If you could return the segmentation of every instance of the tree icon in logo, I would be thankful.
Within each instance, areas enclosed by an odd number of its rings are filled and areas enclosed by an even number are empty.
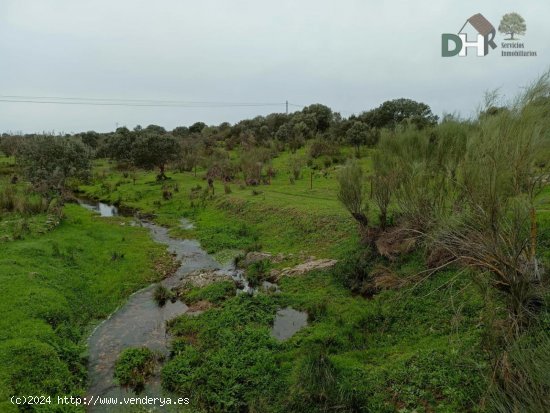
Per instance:
[[[504,40],[515,40],[514,35],[524,35],[526,31],[526,24],[524,19],[518,13],[512,12],[504,15],[502,19],[498,28],[499,32],[505,34],[509,34],[510,38]]]

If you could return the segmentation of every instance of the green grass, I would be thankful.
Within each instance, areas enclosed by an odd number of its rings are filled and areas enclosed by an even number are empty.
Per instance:
[[[184,291],[181,298],[185,303],[190,304],[204,300],[217,305],[229,297],[234,296],[236,291],[235,285],[233,281],[223,281],[221,282],[217,282],[201,288],[194,287],[186,291]]]
[[[221,183],[215,182],[215,195],[202,200],[200,195],[208,186],[202,178],[204,171],[199,169],[196,177],[191,173],[172,172],[168,174],[170,179],[164,182],[157,182],[155,172],[139,172],[135,183],[106,160],[96,161],[93,184],[79,186],[86,195],[112,203],[121,203],[147,213],[154,213],[158,223],[172,228],[173,235],[199,238],[208,252],[218,252],[225,249],[249,249],[254,246],[270,252],[304,252],[321,257],[342,256],[356,241],[355,225],[336,198],[338,165],[327,168],[326,173],[305,167],[302,178],[291,184],[289,178],[288,162],[289,154],[285,152],[273,160],[273,166],[277,172],[270,185],[261,185],[257,187],[247,187],[234,183],[230,184],[231,194],[225,194]],[[195,230],[182,230],[178,228],[181,217],[190,217],[196,226]],[[164,185],[174,194],[172,200],[164,200],[162,195]],[[368,171],[371,167],[370,157],[363,157],[360,162]],[[313,189],[309,189],[311,173],[314,174]],[[192,188],[201,188],[191,200]],[[253,195],[255,189],[260,195]]]
[[[171,323],[171,332],[176,335],[172,358],[163,369],[163,382],[168,389],[180,394],[192,395],[193,404],[207,411],[236,411],[241,406],[253,407],[263,412],[319,411],[339,404],[344,411],[362,411],[391,412],[395,410],[425,412],[429,411],[456,412],[473,410],[484,386],[485,359],[479,347],[481,330],[477,322],[482,302],[475,288],[463,280],[455,280],[454,272],[449,272],[416,288],[400,292],[386,292],[369,301],[351,295],[337,280],[337,269],[333,272],[311,273],[304,277],[286,278],[281,281],[281,294],[233,297],[195,317],[181,316]],[[309,313],[309,325],[286,342],[279,343],[270,336],[270,328],[277,309],[286,305]],[[336,378],[328,398],[315,392],[316,385],[304,385],[304,377],[308,377],[306,358],[320,350],[326,354]],[[462,304],[459,309],[449,305],[451,297]],[[361,410],[353,410],[353,406],[361,406]]]
[[[85,353],[85,339],[92,325],[105,318],[134,291],[161,278],[171,265],[171,258],[162,245],[154,243],[145,229],[131,227],[124,218],[101,219],[77,205],[71,204],[64,207],[65,217],[57,228],[45,234],[27,234],[24,239],[3,243],[0,255],[0,312],[2,316],[0,322],[0,412],[17,412],[17,408],[6,401],[10,395],[82,395],[86,385]]]
[[[216,285],[191,291],[191,300],[212,298],[218,305],[195,317],[180,316],[172,324],[172,332],[176,337],[172,358],[163,370],[163,385],[179,394],[193,395],[194,405],[206,411],[235,411],[242,405],[261,412],[324,411],[338,404],[342,411],[411,412],[462,412],[481,411],[480,402],[487,385],[488,357],[483,348],[483,324],[484,304],[478,288],[467,275],[457,270],[442,271],[422,282],[397,291],[383,291],[369,300],[353,295],[342,285],[351,267],[344,262],[334,271],[281,280],[281,294],[261,294],[255,297],[242,296],[219,299],[221,287]],[[336,199],[338,165],[329,167],[326,174],[317,169],[304,168],[303,177],[291,184],[287,167],[289,154],[283,153],[272,161],[277,173],[270,184],[251,188],[232,183],[230,193],[224,193],[221,183],[215,183],[215,196],[201,196],[207,186],[199,169],[198,178],[191,173],[169,173],[170,180],[164,183],[155,182],[154,173],[140,172],[135,186],[106,161],[98,162],[96,174],[104,174],[92,185],[81,187],[88,195],[114,202],[119,202],[155,214],[158,222],[171,228],[172,234],[199,239],[208,251],[224,256],[228,251],[260,249],[275,253],[294,253],[353,260],[357,239],[356,225]],[[277,308],[288,306],[309,312],[309,325],[285,343],[276,342],[269,333]],[[424,256],[418,251],[393,263],[378,259],[400,277],[413,276],[424,270]],[[548,263],[549,195],[548,189],[537,198],[541,254]],[[168,202],[162,199],[162,185],[179,189]],[[195,225],[194,229],[179,228],[180,217],[188,217]],[[370,157],[360,160],[367,173],[371,167]],[[306,377],[324,377],[328,381],[310,382]],[[376,211],[372,207],[368,216],[376,223]],[[200,186],[193,198],[191,189]],[[313,190],[309,185],[313,171]]]
[[[120,354],[115,364],[114,376],[116,380],[120,385],[129,387],[135,391],[139,391],[142,390],[148,377],[149,377],[153,374],[158,356],[151,350],[145,347],[140,348],[127,348]]]
[[[217,181],[215,196],[205,195],[204,171],[193,173],[168,172],[169,180],[157,183],[154,172],[138,171],[136,182],[105,160],[96,161],[93,182],[79,187],[86,195],[155,214],[155,221],[170,228],[172,235],[199,239],[207,250],[221,257],[235,256],[239,251],[258,250],[339,258],[345,262],[328,272],[320,272],[280,280],[281,293],[234,296],[229,282],[188,290],[183,301],[209,300],[217,305],[194,317],[181,316],[169,324],[174,335],[173,354],[162,371],[164,387],[191,399],[193,407],[209,411],[237,411],[245,406],[257,412],[323,412],[337,405],[341,411],[406,412],[481,412],[480,400],[486,388],[488,357],[483,350],[484,306],[480,291],[465,273],[453,269],[438,273],[422,282],[396,291],[382,291],[369,300],[352,294],[344,285],[353,265],[358,238],[355,223],[336,199],[338,164],[324,170],[305,167],[302,178],[291,184],[287,165],[289,154],[285,152],[272,161],[277,173],[270,184],[251,188],[232,183],[229,195]],[[82,349],[83,332],[92,320],[104,317],[138,287],[159,278],[149,270],[164,248],[153,244],[144,231],[123,225],[124,218],[100,219],[70,204],[60,226],[43,235],[31,230],[22,240],[6,242],[9,260],[2,258],[0,265],[12,272],[2,284],[2,296],[10,297],[0,308],[10,310],[1,330],[8,343],[0,345],[0,372],[0,390],[17,382],[16,377],[30,389],[37,388],[77,392],[83,388]],[[309,325],[287,341],[281,343],[271,338],[270,331],[277,309],[288,306],[308,312]],[[547,267],[550,263],[550,188],[537,197],[540,253]],[[401,278],[424,271],[424,258],[419,250],[394,262],[378,260]],[[194,229],[183,229],[179,223],[184,216],[196,224]],[[368,172],[371,167],[370,156],[359,161]],[[163,186],[174,194],[171,200],[163,200]],[[124,259],[112,261],[113,252],[124,254]],[[293,258],[275,266],[294,264],[300,260]],[[38,373],[19,367],[35,365]],[[370,217],[376,222],[376,211],[371,208]],[[29,383],[30,378],[38,377],[38,383]],[[267,269],[257,268],[258,277]],[[78,312],[76,302],[86,309]],[[309,184],[313,172],[313,190]],[[43,362],[44,357],[56,362]]]

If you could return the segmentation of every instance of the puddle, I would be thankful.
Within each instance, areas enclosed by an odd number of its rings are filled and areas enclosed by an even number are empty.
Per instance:
[[[290,307],[278,310],[275,319],[274,324],[272,328],[271,335],[279,341],[283,341],[291,337],[300,330],[307,325],[307,320],[308,316],[306,312],[298,311]]]

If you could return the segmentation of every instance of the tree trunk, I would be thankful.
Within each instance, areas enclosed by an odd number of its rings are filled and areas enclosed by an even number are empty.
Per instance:
[[[387,221],[387,211],[384,209],[380,211],[380,215],[379,216],[381,229],[384,230],[386,229]]]
[[[160,165],[159,166],[160,172],[158,178],[159,176],[159,180],[163,180],[166,179],[165,170],[165,166],[166,165],[162,164]]]
[[[368,218],[365,214],[361,213],[352,213],[353,218],[364,228],[368,228]]]

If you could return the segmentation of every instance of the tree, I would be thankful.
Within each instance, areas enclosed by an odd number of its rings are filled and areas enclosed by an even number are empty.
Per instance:
[[[175,159],[180,149],[178,143],[175,138],[169,135],[161,135],[149,132],[143,134],[137,138],[133,146],[132,153],[132,158],[133,162],[136,166],[148,169],[159,168],[159,172],[158,179],[166,179],[165,167],[168,162]]]
[[[314,115],[316,122],[316,126],[317,132],[322,133],[328,130],[332,123],[333,112],[330,108],[324,105],[320,104],[313,104],[306,107],[301,112],[306,115],[310,114]]]
[[[150,124],[152,125],[148,125],[143,131],[147,133],[155,133],[161,135],[163,135],[167,133],[167,132],[164,127],[158,125]]]
[[[380,128],[393,128],[404,121],[407,120],[420,129],[437,124],[438,116],[434,115],[427,104],[408,99],[402,98],[384,102],[377,108],[359,115],[359,119],[373,127]]]
[[[312,134],[311,130],[305,122],[301,121],[299,122],[294,124],[293,129],[293,135],[302,139],[303,140],[311,138]]]
[[[500,33],[509,34],[510,38],[505,40],[515,40],[514,37],[515,34],[524,35],[526,31],[526,24],[524,19],[517,13],[513,12],[514,13],[508,13],[504,15],[501,21],[498,29]]]
[[[189,127],[189,132],[192,133],[201,133],[203,129],[207,126],[204,122],[197,122],[195,123]]]
[[[186,137],[190,134],[189,129],[189,128],[184,126],[181,126],[174,128],[172,132],[172,135],[176,137],[180,137],[182,138]]]
[[[356,156],[360,158],[360,145],[374,146],[378,142],[379,136],[378,131],[374,128],[369,127],[366,123],[359,121],[355,121],[346,133],[346,136],[348,143],[356,148]]]
[[[83,143],[94,149],[98,147],[100,135],[97,132],[93,131],[89,131],[80,134]]]
[[[18,136],[11,136],[2,136],[0,139],[0,150],[7,156],[15,156],[20,145],[22,137]]]
[[[289,123],[285,123],[280,126],[275,134],[275,138],[285,143],[289,142],[289,141],[292,136],[292,129]]]
[[[113,159],[119,162],[132,162],[132,151],[136,138],[137,132],[132,132],[125,127],[117,128],[115,133],[108,137],[102,152],[109,158]]]
[[[80,142],[65,138],[50,136],[40,136],[42,137],[25,138],[18,153],[18,160],[28,178],[39,192],[45,194],[60,193],[64,190],[67,179],[72,177],[85,179],[89,177],[91,169],[91,157],[88,148]]]

